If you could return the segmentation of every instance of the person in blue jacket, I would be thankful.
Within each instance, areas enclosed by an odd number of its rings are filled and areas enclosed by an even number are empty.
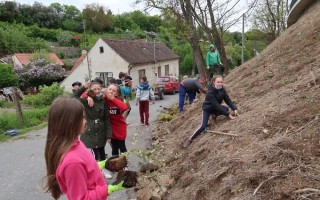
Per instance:
[[[208,121],[211,114],[214,120],[216,120],[217,116],[222,115],[227,116],[230,120],[235,119],[235,116],[238,116],[237,108],[235,104],[232,102],[223,86],[223,77],[220,75],[217,76],[212,79],[212,83],[208,88],[205,100],[202,107],[202,123],[200,127],[190,136],[183,146],[186,148],[187,147],[191,144],[193,140],[203,132],[207,126]],[[229,107],[234,111],[234,117],[229,111]],[[222,101],[224,101],[228,106],[224,105],[221,105]]]

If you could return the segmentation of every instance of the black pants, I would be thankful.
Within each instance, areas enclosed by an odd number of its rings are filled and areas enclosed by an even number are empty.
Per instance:
[[[95,160],[100,161],[107,159],[105,157],[105,147],[103,146],[104,147],[92,148],[92,149],[95,159]]]
[[[213,78],[213,76],[215,72],[216,69],[218,69],[218,71],[219,75],[223,76],[224,74],[224,70],[225,70],[224,66],[223,66],[219,64],[213,64],[215,65],[210,65],[210,78]]]
[[[127,152],[126,146],[125,144],[125,140],[121,140],[111,139],[112,155],[112,156],[119,155],[119,149],[121,153]]]
[[[189,139],[190,140],[192,140],[199,136],[202,132],[206,129],[210,115],[214,114],[216,116],[222,115],[222,113],[216,111],[210,112],[203,110],[202,113],[202,124],[200,126],[193,134]],[[228,112],[229,112],[229,108],[227,106],[223,105],[221,105],[224,110]]]

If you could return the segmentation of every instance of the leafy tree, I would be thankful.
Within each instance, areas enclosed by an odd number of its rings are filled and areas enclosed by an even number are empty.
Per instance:
[[[19,80],[15,73],[14,73],[12,65],[6,64],[0,64],[0,88],[2,88],[12,86],[17,86],[19,82]]]
[[[105,31],[112,30],[112,14],[111,10],[107,9],[104,7],[96,3],[94,3],[92,4],[86,5],[86,8],[83,10],[82,15],[83,13],[83,18],[85,21],[85,23],[87,30],[94,32],[101,32]]]
[[[0,21],[7,22],[11,22],[11,23],[15,21],[15,20],[18,15],[18,6],[16,2],[12,1],[3,1],[5,2],[0,2]]]

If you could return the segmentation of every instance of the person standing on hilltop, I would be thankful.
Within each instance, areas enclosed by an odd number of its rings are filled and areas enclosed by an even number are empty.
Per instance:
[[[187,93],[189,100],[189,104],[193,103],[194,98],[195,100],[196,94],[196,93],[202,91],[200,92],[206,93],[206,91],[202,86],[205,82],[205,78],[201,77],[202,78],[187,78],[182,81],[179,86],[179,111],[181,112],[183,111],[184,103],[186,96]]]
[[[211,44],[210,47],[210,49],[206,55],[206,62],[207,68],[210,72],[210,78],[212,78],[214,74],[215,68],[217,68],[221,76],[225,76],[224,73],[224,68],[222,62],[221,62],[219,54],[214,45],[215,44]]]
[[[197,136],[198,136],[206,129],[207,125],[210,115],[212,115],[213,120],[216,121],[218,115],[223,115],[227,117],[232,120],[238,115],[237,109],[236,105],[232,102],[223,86],[223,77],[219,75],[218,76],[212,79],[212,83],[209,87],[202,108],[202,123],[198,129],[190,136],[183,146],[184,148],[188,147]],[[230,107],[234,112],[235,117],[229,112],[229,108]],[[222,101],[224,101],[229,107],[223,105],[221,105]]]

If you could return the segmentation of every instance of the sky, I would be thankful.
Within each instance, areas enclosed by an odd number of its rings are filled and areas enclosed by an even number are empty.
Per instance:
[[[85,7],[85,5],[94,3],[98,3],[111,10],[113,14],[120,14],[126,12],[131,12],[135,10],[143,10],[143,4],[135,5],[133,4],[134,0],[101,0],[103,1],[95,0],[36,0],[36,1],[48,6],[52,3],[59,3],[62,5],[72,5],[76,6],[81,12]],[[249,0],[240,0],[240,2],[237,7],[238,7],[245,12]],[[242,30],[242,22],[241,20],[231,28],[230,31],[236,31],[241,32]],[[15,2],[32,5],[35,1],[35,0],[15,0]],[[151,15],[161,14],[158,10],[154,9],[148,11],[150,15]],[[248,30],[248,26],[244,29]],[[219,0],[222,1],[224,0]],[[242,13],[241,11],[240,14]]]

